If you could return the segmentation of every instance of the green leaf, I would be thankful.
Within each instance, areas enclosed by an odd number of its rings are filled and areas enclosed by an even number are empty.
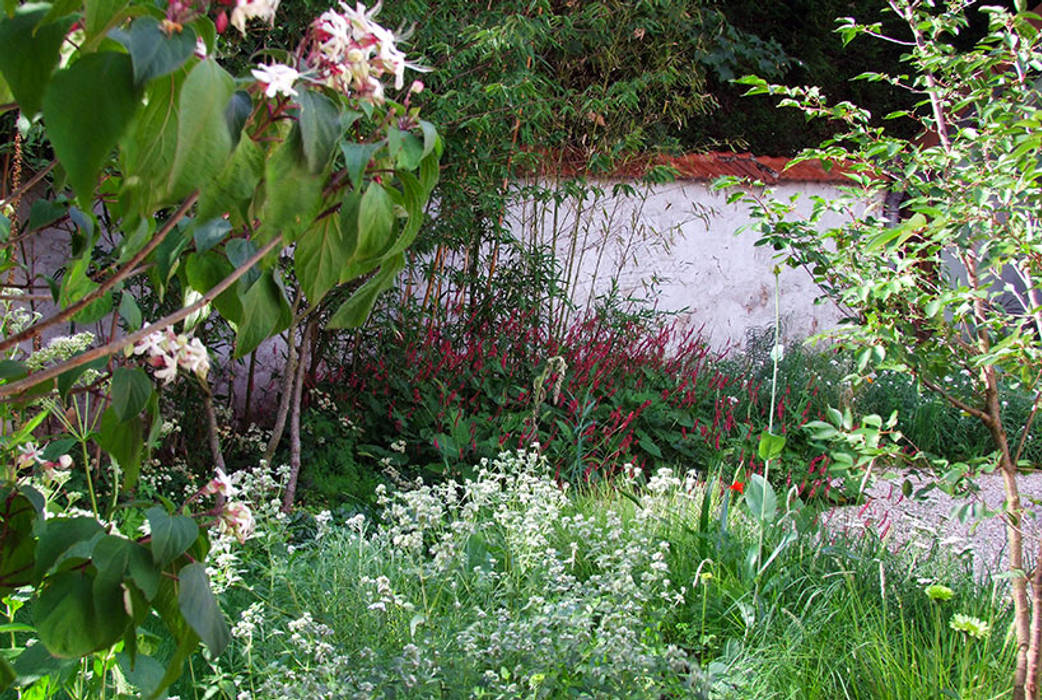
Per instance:
[[[209,291],[232,273],[234,269],[227,259],[212,250],[202,254],[198,253],[191,254],[187,259],[185,270],[188,282],[192,289],[204,294]],[[226,319],[237,324],[241,322],[243,310],[242,303],[233,286],[217,296],[213,303],[218,312]]]
[[[660,458],[662,457],[662,453],[660,449],[648,434],[645,431],[637,429],[635,433],[639,440],[639,447],[653,457]]]
[[[127,129],[138,106],[137,94],[134,87],[132,65],[129,56],[112,52],[85,55],[67,68],[55,74],[43,97],[43,110],[48,133],[57,156],[67,173],[71,185],[85,208],[89,208],[99,171],[123,132]]]
[[[215,657],[221,654],[230,640],[230,633],[224,617],[211,590],[204,566],[199,563],[193,563],[182,568],[178,574],[180,586],[178,598],[181,612],[185,619]]]
[[[250,138],[243,138],[238,142],[228,162],[214,180],[203,188],[200,197],[197,214],[197,221],[204,222],[220,217],[226,212],[233,213],[232,224],[238,225],[245,221],[248,206],[262,177],[264,171],[265,157],[264,151]]]
[[[193,190],[210,181],[225,167],[232,149],[232,140],[224,113],[235,88],[233,78],[211,58],[199,62],[188,74],[179,96],[179,120],[176,152],[166,187],[166,200],[180,201]]]
[[[321,173],[330,162],[335,147],[344,131],[339,112],[330,100],[318,92],[304,89],[295,99],[300,106],[299,124],[304,157],[308,170],[313,174]]]
[[[132,294],[128,291],[124,291],[121,297],[119,308],[119,314],[126,324],[128,331],[136,331],[142,327],[143,318],[141,310]]]
[[[423,145],[417,137],[409,133],[405,132],[402,137],[401,149],[397,153],[397,167],[406,170],[412,170],[418,167],[421,160],[425,154]]]
[[[197,252],[201,253],[205,252],[220,243],[232,228],[230,223],[225,219],[221,217],[216,217],[206,222],[196,226],[193,231],[193,236]]]
[[[749,513],[763,525],[774,522],[777,511],[777,497],[772,485],[764,479],[762,475],[752,474],[749,478],[744,490],[744,501]]]
[[[199,533],[197,524],[189,517],[181,515],[172,516],[159,506],[153,506],[146,511],[146,517],[149,523],[151,532],[151,545],[153,561],[160,567],[164,567],[188,550],[197,537]]]
[[[331,317],[327,324],[327,328],[356,328],[361,326],[368,317],[379,293],[390,287],[398,273],[405,267],[404,255],[399,254],[383,264],[379,272],[353,293],[351,297],[343,303]]]
[[[394,216],[393,201],[380,183],[372,181],[361,198],[358,215],[358,240],[354,258],[362,260],[377,257],[392,244],[391,236],[394,225]]]
[[[341,269],[352,253],[347,249],[347,242],[341,230],[339,215],[333,214],[324,218],[298,239],[294,256],[294,268],[301,285],[310,303],[315,304],[338,282]]]
[[[92,593],[92,579],[83,570],[65,572],[49,578],[47,584],[34,603],[32,612],[35,627],[41,641],[54,656],[69,658],[82,657],[115,642],[118,636],[109,640],[104,635],[105,630],[100,630]]]
[[[308,170],[304,159],[300,128],[294,127],[285,141],[276,148],[267,162],[265,169],[264,200],[259,218],[262,223],[256,239],[259,244],[265,243],[280,233],[286,243],[292,243],[296,237],[310,226],[319,212],[324,184],[324,178],[311,174]]]
[[[6,359],[0,361],[0,380],[7,381],[15,381],[28,376],[28,368],[24,363],[14,360]]]
[[[423,144],[422,157],[426,157],[433,152],[438,143],[438,136],[435,126],[431,123],[424,120],[419,120],[419,124],[423,134]]]
[[[86,0],[85,7],[84,23],[87,43],[91,43],[103,36],[111,29],[119,25],[126,16],[124,11],[129,4],[128,0]]]
[[[17,675],[14,669],[4,656],[0,656],[0,692],[4,692],[12,685],[17,677]]]
[[[31,208],[29,219],[26,230],[29,232],[38,230],[46,227],[69,214],[69,204],[66,200],[54,201],[47,199],[41,198],[34,201]]]
[[[164,675],[164,667],[158,660],[146,655],[138,655],[132,661],[129,654],[121,652],[115,656],[120,670],[129,683],[141,691],[143,698],[156,692]],[[161,697],[167,697],[164,692]]]
[[[53,518],[43,521],[36,550],[36,560],[33,574],[36,581],[40,581],[57,565],[70,558],[89,559],[95,539],[105,535],[104,528],[92,517],[77,517],[75,518]]]
[[[72,23],[71,17],[37,27],[38,23],[48,14],[49,5],[42,3],[33,3],[18,7],[13,17],[5,18],[0,22],[0,71],[24,115],[30,119],[40,111],[44,92],[60,59],[59,49],[69,27]]]
[[[763,461],[773,460],[781,455],[786,443],[786,437],[777,435],[765,430],[761,435],[758,447],[758,455]]]
[[[73,368],[64,372],[57,377],[56,384],[59,394],[63,401],[66,400],[69,392],[84,373],[89,370],[100,370],[108,364],[108,357],[100,357],[100,358]]]
[[[196,41],[196,34],[190,27],[186,27],[181,31],[168,34],[161,29],[158,20],[150,16],[143,16],[134,21],[127,32],[114,32],[112,36],[125,46],[132,58],[134,79],[136,85],[140,86],[153,79],[169,74],[181,67],[194,53]]]
[[[101,424],[96,439],[100,447],[107,452],[123,471],[125,484],[135,483],[140,469],[144,446],[143,435],[143,423],[139,416],[126,421],[120,421],[115,412],[114,408],[110,406],[102,415]]]
[[[183,68],[170,75],[155,80],[148,85],[146,91],[147,103],[121,141],[120,153],[124,172],[122,199],[129,200],[128,207],[139,212],[142,217],[152,218],[152,214],[156,207],[167,202],[164,198],[177,147],[177,137],[180,120],[179,97],[188,72]]]
[[[154,390],[152,381],[141,368],[124,368],[120,367],[113,371],[111,387],[112,406],[119,421],[124,422],[139,415],[144,408]]]
[[[265,339],[287,327],[286,319],[289,308],[281,289],[274,279],[271,272],[266,272],[252,285],[243,297],[243,315],[236,334],[235,358],[241,357],[251,352]]]
[[[375,143],[363,143],[341,142],[340,147],[345,159],[347,172],[353,186],[357,190],[361,190],[362,177],[373,155],[384,145],[383,141]]]
[[[0,531],[0,597],[5,596],[17,588],[31,583],[35,560],[36,541],[33,535],[33,530],[37,517],[37,510],[26,496],[11,488],[2,493],[4,498],[0,502],[0,522],[4,523]]]
[[[236,90],[231,97],[225,110],[224,115],[233,144],[237,145],[241,137],[243,128],[253,109],[253,104],[249,93],[243,90]]]

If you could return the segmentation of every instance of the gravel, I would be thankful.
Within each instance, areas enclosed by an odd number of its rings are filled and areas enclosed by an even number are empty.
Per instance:
[[[972,500],[954,499],[938,489],[932,490],[923,500],[903,497],[901,484],[908,477],[916,490],[926,485],[927,481],[914,475],[902,476],[894,480],[879,480],[867,490],[867,501],[863,505],[838,508],[826,516],[828,525],[834,531],[852,534],[872,531],[888,540],[893,546],[929,549],[936,544],[958,556],[972,557],[974,571],[979,576],[1001,573],[1007,568],[1005,527],[1000,514],[1004,498],[1001,474],[995,473],[979,475],[975,480],[981,489]],[[1020,474],[1019,483],[1022,503],[1029,515],[1023,519],[1025,562],[1026,570],[1032,569],[1042,531],[1042,473]],[[979,518],[969,517],[963,522],[953,513],[956,508],[973,502],[990,512]]]

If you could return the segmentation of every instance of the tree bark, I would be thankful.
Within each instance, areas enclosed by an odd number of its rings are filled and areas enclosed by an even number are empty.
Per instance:
[[[308,364],[307,356],[312,335],[312,330],[316,322],[314,318],[309,319],[302,334],[294,381],[290,418],[290,471],[283,497],[282,510],[287,513],[292,510],[301,464],[300,416],[303,386]]]

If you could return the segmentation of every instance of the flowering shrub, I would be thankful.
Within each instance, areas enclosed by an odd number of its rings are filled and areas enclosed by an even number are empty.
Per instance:
[[[192,329],[213,311],[234,329],[237,358],[292,325],[299,306],[309,308],[349,282],[328,318],[330,326],[358,326],[404,264],[404,253],[417,235],[438,170],[441,143],[433,126],[421,119],[402,83],[407,64],[393,33],[378,25],[363,4],[325,13],[313,23],[288,63],[263,64],[238,80],[217,63],[218,36],[229,24],[244,33],[249,22],[273,23],[279,0],[171,0],[159,3],[137,1],[105,4],[4,2],[0,21],[0,112],[16,109],[56,158],[26,182],[21,181],[22,155],[16,144],[13,177],[0,204],[0,274],[32,286],[33,261],[19,259],[18,244],[55,225],[69,233],[67,260],[51,289],[58,309],[46,318],[28,312],[19,294],[4,295],[0,328],[0,598],[29,595],[0,661],[0,692],[13,684],[28,693],[104,694],[112,681],[152,698],[162,696],[201,641],[216,657],[228,642],[228,629],[209,581],[210,526],[218,533],[211,571],[220,588],[235,582],[233,540],[240,545],[255,533],[256,519],[223,471],[209,378],[210,354]],[[162,506],[140,501],[139,479],[165,429],[159,396],[186,372],[207,406],[211,481],[185,495],[163,493],[165,479],[148,480]],[[138,649],[138,629],[153,613],[161,619],[175,652],[160,660]],[[102,322],[106,333],[65,339],[33,354],[53,326]],[[174,310],[150,323],[125,284],[146,279],[150,295]],[[278,262],[284,249],[293,250],[290,289]],[[18,206],[39,192],[25,221]]]
[[[340,415],[358,425],[358,453],[376,456],[380,471],[425,465],[433,473],[466,474],[470,462],[494,456],[502,449],[529,448],[537,442],[559,477],[577,483],[615,476],[627,461],[647,471],[678,464],[710,468],[720,459],[751,474],[762,469],[755,444],[771,410],[758,369],[719,360],[693,331],[683,331],[666,317],[647,319],[621,318],[610,313],[578,320],[558,337],[539,325],[535,316],[515,312],[505,318],[448,324],[423,321],[408,315],[360,337],[358,354],[331,371],[321,386],[336,399]],[[810,495],[825,495],[827,460],[813,446],[795,441],[774,475]],[[782,435],[816,416],[819,403],[802,397],[817,391],[812,376],[806,386],[783,386],[775,410]],[[388,449],[391,444],[403,445],[400,453]]]

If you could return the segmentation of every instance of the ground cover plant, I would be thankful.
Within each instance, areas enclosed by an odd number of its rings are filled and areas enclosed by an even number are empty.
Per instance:
[[[1005,635],[1012,613],[998,583],[972,580],[965,562],[950,560],[934,539],[931,549],[893,553],[881,541],[812,529],[795,539],[797,499],[787,498],[767,523],[759,520],[759,505],[731,486],[730,475],[681,473],[666,469],[586,490],[562,489],[546,460],[534,452],[509,452],[476,465],[473,478],[379,489],[379,509],[343,519],[321,512],[311,528],[302,529],[278,509],[278,484],[256,469],[235,477],[236,486],[274,508],[257,504],[258,532],[214,580],[238,580],[222,593],[234,620],[231,652],[217,660],[194,659],[193,678],[176,689],[181,697],[520,697],[584,696],[757,698],[1000,697],[1016,648]],[[748,554],[757,548],[761,526],[773,555],[763,568]]]

